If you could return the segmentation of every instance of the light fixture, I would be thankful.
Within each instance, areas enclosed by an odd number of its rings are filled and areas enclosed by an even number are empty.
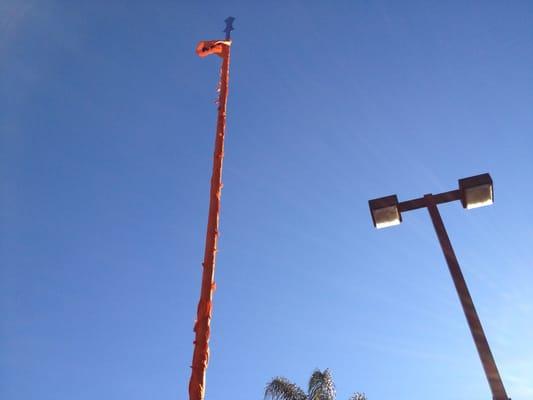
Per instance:
[[[493,192],[493,183],[489,173],[479,175],[462,179],[459,180],[459,186],[461,194],[461,201],[464,208],[471,209],[493,204],[494,199]]]
[[[401,215],[398,206],[398,199],[396,195],[392,195],[368,201],[374,225],[378,229],[397,225],[401,223]]]
[[[464,208],[469,209],[488,205],[493,203],[493,183],[489,173],[478,175],[459,180],[459,188],[434,195],[430,193],[418,198],[405,201],[399,203],[396,195],[370,200],[369,205],[373,223],[376,228],[382,228],[398,224],[402,221],[401,214],[415,209],[426,208],[429,213],[462,307],[492,393],[492,400],[509,400],[486,337],[455,253],[438,209],[438,205],[460,200]]]

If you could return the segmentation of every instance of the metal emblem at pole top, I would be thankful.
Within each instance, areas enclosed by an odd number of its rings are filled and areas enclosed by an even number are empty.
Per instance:
[[[225,40],[231,40],[230,35],[231,35],[231,31],[234,30],[233,26],[233,22],[235,19],[234,17],[230,16],[225,19],[226,27],[226,28],[222,31],[226,33]]]

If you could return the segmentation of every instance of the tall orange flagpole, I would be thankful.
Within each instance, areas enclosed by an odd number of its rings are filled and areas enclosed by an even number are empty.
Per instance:
[[[230,54],[231,41],[230,34],[233,29],[232,25],[234,18],[229,16],[226,20],[225,40],[201,41],[195,50],[200,57],[204,57],[210,54],[218,54],[222,59],[219,87],[218,112],[212,175],[211,182],[209,210],[203,267],[201,291],[196,320],[194,327],[195,336],[191,375],[189,383],[189,400],[203,400],[205,395],[205,381],[209,355],[210,324],[212,312],[212,299],[215,288],[214,273],[218,239],[220,204],[222,184],[221,180],[224,150],[224,143],[229,74]]]

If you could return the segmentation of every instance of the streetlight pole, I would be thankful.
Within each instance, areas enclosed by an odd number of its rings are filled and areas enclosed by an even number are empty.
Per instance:
[[[428,210],[451,275],[466,318],[483,367],[492,393],[494,400],[507,400],[508,398],[494,359],[466,283],[439,211],[432,195],[429,194],[424,196]]]
[[[460,200],[465,208],[473,208],[492,203],[493,199],[492,181],[488,173],[477,176],[463,179],[459,181],[460,189],[447,192],[436,195],[427,194],[420,198],[399,203],[395,195],[369,201],[372,216],[375,226],[379,228],[399,224],[401,220],[401,213],[420,208],[427,208],[445,258],[460,301],[493,396],[493,400],[509,400],[472,299],[439,211],[437,204]]]

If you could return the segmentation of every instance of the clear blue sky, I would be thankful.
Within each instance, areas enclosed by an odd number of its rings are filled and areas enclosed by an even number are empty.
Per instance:
[[[332,368],[339,400],[364,390],[371,399],[490,399],[490,392],[426,210],[407,213],[401,226],[378,231],[372,228],[366,200],[394,193],[402,200],[456,188],[458,178],[490,171],[495,183],[495,206],[466,211],[457,203],[440,207],[509,395],[515,400],[533,399],[533,183],[533,3],[529,1],[99,1],[3,0],[0,5],[0,94],[1,266],[0,397],[7,400],[186,399],[192,353],[193,327],[199,292],[216,113],[215,104],[219,59],[195,57],[194,48],[198,40],[221,38],[226,16],[235,15],[220,242],[207,394],[209,400],[262,399],[265,382],[279,374],[305,386],[313,368]]]

